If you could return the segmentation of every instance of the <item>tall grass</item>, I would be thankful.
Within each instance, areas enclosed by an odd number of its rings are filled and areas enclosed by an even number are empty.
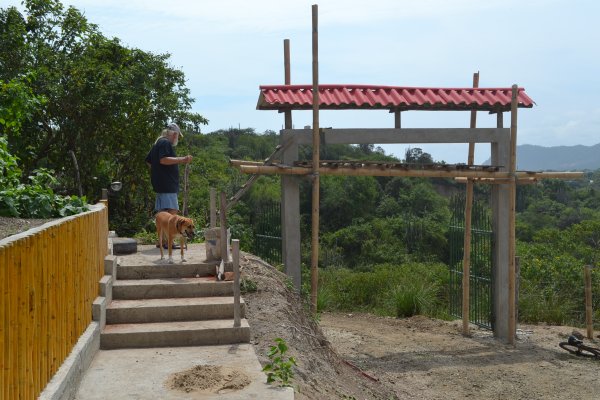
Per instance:
[[[418,314],[440,317],[445,317],[447,313],[447,292],[449,275],[447,267],[441,263],[418,263],[414,262],[400,265],[385,264],[376,266],[366,271],[356,271],[340,268],[321,270],[317,306],[320,311],[329,310],[352,311],[359,310],[373,312],[378,314],[399,317],[406,317]]]

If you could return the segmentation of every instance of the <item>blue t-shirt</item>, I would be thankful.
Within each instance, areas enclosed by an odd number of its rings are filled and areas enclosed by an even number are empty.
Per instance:
[[[177,193],[179,190],[179,173],[178,164],[168,165],[160,164],[160,160],[165,157],[176,157],[176,154],[172,145],[167,138],[160,138],[154,145],[146,157],[145,161],[151,164],[151,181],[153,189],[156,193]]]

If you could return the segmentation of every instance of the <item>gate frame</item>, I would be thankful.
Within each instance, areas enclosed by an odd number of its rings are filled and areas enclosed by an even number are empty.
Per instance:
[[[421,128],[367,129],[322,129],[321,134],[321,144],[365,144],[464,143],[477,143],[490,144],[491,156],[491,165],[500,166],[500,172],[507,172],[510,164],[510,140],[511,130],[503,127],[503,112],[498,112],[497,128],[439,128],[433,129]],[[510,183],[492,185],[491,199],[492,203],[492,225],[494,233],[493,260],[493,297],[495,322],[493,328],[494,336],[502,340],[509,341],[509,309],[508,305],[509,293],[509,242],[510,238],[509,225],[509,207]],[[299,177],[292,175],[281,175],[282,206],[282,253],[285,272],[291,279],[298,290],[301,284],[301,270]],[[308,129],[282,129],[280,133],[280,143],[290,142],[282,152],[282,164],[291,165],[298,160],[298,145],[312,145],[312,131]]]

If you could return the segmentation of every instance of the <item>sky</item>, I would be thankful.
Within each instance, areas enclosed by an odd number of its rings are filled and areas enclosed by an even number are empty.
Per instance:
[[[118,37],[124,45],[155,53],[169,53],[171,66],[183,71],[195,102],[192,109],[210,121],[201,131],[205,133],[232,127],[253,128],[258,132],[283,129],[283,115],[275,111],[256,111],[260,85],[284,83],[283,40],[290,39],[292,84],[312,84],[312,4],[318,4],[319,60],[319,83],[324,84],[363,84],[422,87],[472,87],[473,72],[480,72],[480,87],[509,87],[517,83],[537,104],[531,109],[520,109],[518,115],[518,143],[551,146],[593,145],[600,142],[600,2],[593,0],[324,0],[320,2],[299,0],[64,0],[62,4],[75,6],[108,37]],[[384,110],[320,111],[320,126],[339,128],[393,128],[393,115]],[[408,128],[469,127],[469,112],[442,112],[410,111],[402,114],[402,126]],[[467,162],[468,144],[416,144],[381,145],[387,153],[403,158],[406,147],[420,147],[438,161],[461,163]],[[293,116],[294,128],[312,124],[312,111],[294,111]],[[490,157],[489,145],[477,145],[474,162],[479,165]],[[478,127],[495,127],[496,117],[480,111],[477,118]],[[13,5],[21,8],[19,0],[0,0],[2,7]],[[507,114],[505,124],[511,120]]]

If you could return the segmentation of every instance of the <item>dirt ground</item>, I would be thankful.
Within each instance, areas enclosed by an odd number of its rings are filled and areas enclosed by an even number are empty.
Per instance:
[[[443,399],[600,399],[600,360],[584,359],[569,354],[557,346],[574,330],[569,327],[519,325],[518,340],[515,347],[504,345],[493,339],[491,332],[473,327],[471,337],[464,337],[461,333],[462,323],[458,321],[449,322],[420,317],[404,319],[384,318],[361,314],[324,314],[321,319],[321,326],[332,345],[340,355],[371,375],[378,377],[382,385],[391,388],[399,399]]]
[[[198,365],[188,370],[173,374],[169,380],[168,386],[172,389],[182,391],[188,393],[196,391],[221,394],[239,390],[250,384],[250,379],[240,370],[218,366],[204,365]]]
[[[23,232],[27,230],[41,225],[45,223],[54,220],[52,219],[27,219],[7,217],[0,217],[0,240],[12,235]]]
[[[564,399],[591,400],[600,398],[600,360],[580,358],[570,354],[558,347],[559,342],[565,340],[575,328],[559,326],[518,325],[518,339],[515,347],[505,345],[493,338],[491,332],[473,326],[470,338],[461,334],[462,322],[437,320],[420,316],[404,319],[379,317],[367,314],[324,313],[317,324],[300,301],[298,295],[291,291],[284,275],[254,256],[245,253],[242,258],[242,277],[256,282],[258,291],[244,295],[253,343],[263,365],[270,360],[265,356],[275,337],[284,337],[290,348],[290,354],[298,359],[294,384],[297,399],[433,399]]]

